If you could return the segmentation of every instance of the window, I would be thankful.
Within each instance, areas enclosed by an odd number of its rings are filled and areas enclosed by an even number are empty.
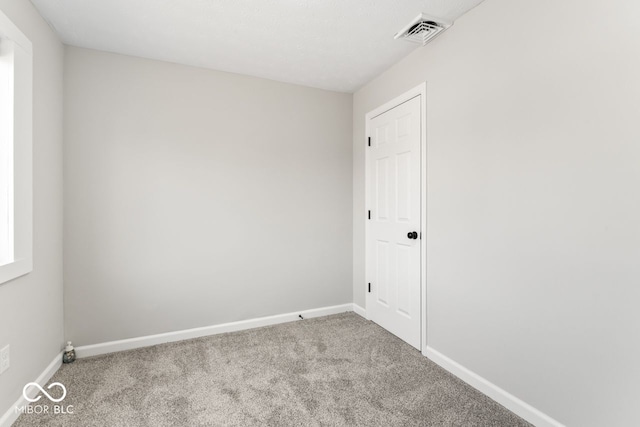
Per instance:
[[[13,223],[13,161],[12,112],[11,103],[12,99],[11,80],[13,61],[9,41],[5,39],[0,39],[0,267],[14,260]]]
[[[32,268],[32,160],[32,46],[26,36],[0,11],[0,284],[30,272]]]

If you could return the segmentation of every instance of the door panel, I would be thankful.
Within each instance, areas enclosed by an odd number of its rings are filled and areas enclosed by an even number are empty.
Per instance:
[[[371,292],[367,294],[367,311],[369,318],[418,349],[421,344],[421,299],[420,262],[421,252],[420,237],[412,239],[407,235],[415,231],[420,236],[421,198],[420,178],[421,146],[421,98],[417,96],[371,119],[369,125],[372,146],[368,148],[367,188],[369,205],[372,211],[367,230],[367,278],[371,285]]]
[[[389,268],[388,270],[389,262],[389,242],[378,240],[376,242],[377,246],[376,269],[377,274],[376,275],[377,291],[375,294],[377,298],[377,302],[388,308]]]
[[[376,201],[376,216],[379,221],[389,219],[389,190],[388,186],[389,182],[389,166],[388,168],[389,159],[385,156],[384,158],[376,159],[376,192],[377,196]]]

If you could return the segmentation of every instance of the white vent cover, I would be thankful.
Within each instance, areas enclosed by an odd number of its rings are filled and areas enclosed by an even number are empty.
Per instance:
[[[406,26],[395,35],[393,39],[402,39],[411,42],[420,44],[424,46],[452,25],[452,23],[422,13],[416,17],[413,21]]]

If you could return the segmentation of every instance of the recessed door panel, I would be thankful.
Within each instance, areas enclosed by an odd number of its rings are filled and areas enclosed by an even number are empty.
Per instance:
[[[410,223],[411,217],[412,198],[411,189],[411,177],[412,157],[415,153],[409,152],[398,153],[395,157],[396,161],[395,169],[396,173],[396,211],[397,215],[396,218],[398,222]]]
[[[374,210],[376,216],[378,220],[388,220],[389,218],[389,158],[385,157],[376,160],[376,187],[375,191],[376,207]]]
[[[377,241],[377,245],[376,250],[377,254],[376,261],[377,268],[376,281],[377,285],[375,294],[378,302],[388,307],[389,275],[389,242],[381,241]]]
[[[410,305],[411,295],[411,274],[410,270],[411,254],[410,255],[411,248],[410,246],[398,244],[396,248],[397,257],[396,258],[396,291],[397,311],[406,316],[411,316],[411,309]]]

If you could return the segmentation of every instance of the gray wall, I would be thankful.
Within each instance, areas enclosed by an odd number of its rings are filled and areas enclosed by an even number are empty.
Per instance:
[[[63,342],[62,283],[62,172],[63,45],[27,0],[0,0],[0,8],[21,30],[32,41],[34,62],[33,73],[33,235],[33,273],[0,285],[0,349],[9,343],[11,347],[11,367],[0,376],[0,418],[21,395],[24,384],[35,380],[61,350]]]
[[[352,96],[255,78],[77,48],[67,47],[65,66],[65,335],[79,346],[351,302],[352,182]]]
[[[640,341],[639,337],[640,265],[640,127],[640,55],[640,4],[631,2],[489,0],[468,13],[434,43],[416,51],[354,95],[354,301],[364,307],[364,117],[367,112],[423,81],[427,81],[428,171],[428,345],[568,426],[639,426]]]

